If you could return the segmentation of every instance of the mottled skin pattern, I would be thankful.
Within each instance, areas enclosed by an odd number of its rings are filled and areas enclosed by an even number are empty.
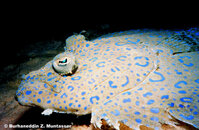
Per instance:
[[[173,33],[168,31],[134,30],[136,31],[122,32],[99,38],[93,41],[86,41],[83,35],[76,35],[69,37],[66,41],[66,50],[70,52],[77,60],[78,64],[78,68],[76,72],[69,76],[65,76],[58,74],[52,66],[53,62],[59,58],[63,60],[64,53],[60,54],[54,59],[38,70],[27,74],[18,89],[17,94],[19,103],[23,105],[35,105],[47,109],[44,113],[49,115],[52,111],[61,112],[71,112],[78,115],[92,113],[91,123],[98,127],[101,127],[101,119],[105,119],[109,125],[113,125],[117,129],[119,129],[119,121],[132,128],[138,128],[142,125],[153,128],[161,128],[162,124],[176,125],[172,119],[177,119],[192,125],[199,129],[199,51],[190,49],[194,46],[180,40],[172,39]],[[192,32],[198,36],[199,32]]]

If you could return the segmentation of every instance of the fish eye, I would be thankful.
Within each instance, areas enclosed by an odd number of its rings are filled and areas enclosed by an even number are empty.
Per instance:
[[[60,60],[59,63],[67,63],[67,58],[63,59],[65,60]]]
[[[60,60],[59,59],[58,66],[66,66],[66,65],[68,62],[67,58],[63,59],[65,60]]]

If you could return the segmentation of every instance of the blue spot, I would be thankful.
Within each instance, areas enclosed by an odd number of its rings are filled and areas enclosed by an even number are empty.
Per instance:
[[[128,58],[125,56],[120,56],[115,59],[117,59],[121,61],[125,61],[125,58]]]
[[[85,95],[86,93],[87,92],[82,92],[81,95]]]
[[[51,100],[49,100],[48,99],[47,104],[51,103]]]
[[[72,90],[73,92],[74,88],[73,86],[68,86],[68,90],[69,88],[71,92]]]
[[[142,81],[140,79],[136,79],[137,83],[138,82]]]
[[[65,110],[67,110],[68,109],[65,105]]]
[[[109,81],[109,86],[112,88],[117,88],[117,86],[115,85],[113,85],[113,81]]]
[[[99,96],[94,96],[90,98],[90,101],[93,105],[93,99],[96,99],[98,101],[99,100]]]
[[[111,70],[112,72],[116,72],[112,67]]]
[[[53,85],[54,88],[58,87],[56,86],[58,85]]]
[[[79,103],[78,105],[79,109],[81,106]]]
[[[31,77],[29,76],[25,79],[27,80]]]
[[[44,91],[39,91],[38,94],[42,94],[43,92]]]
[[[136,122],[140,124],[142,121],[141,119],[135,119]]]
[[[89,47],[89,44],[86,44],[86,47]]]
[[[77,77],[72,77],[71,80],[80,80],[81,78],[81,76],[75,76]]]
[[[112,114],[116,116],[119,116],[120,114],[121,113],[117,110],[114,111],[116,112],[111,111],[111,115]]]
[[[150,78],[149,81],[152,82],[161,82],[165,80],[165,77],[160,73],[155,71],[154,74],[161,76],[160,77],[160,79],[158,80],[154,80]]]
[[[123,103],[131,102],[131,99],[129,98],[125,99],[123,99]]]
[[[199,83],[199,79],[198,79],[194,81],[197,83]]]
[[[138,38],[136,42],[129,40],[126,41],[133,44],[138,44],[136,43],[140,42],[140,38],[139,40]]]
[[[125,76],[126,78],[126,83],[122,84],[122,87],[126,86],[129,82],[129,80],[127,76]]]
[[[148,115],[143,115],[144,118],[148,117],[146,116]]]
[[[129,44],[129,43],[116,42],[115,45],[118,46],[123,46]]]
[[[187,85],[187,82],[185,81],[181,81],[177,82],[174,86],[176,88],[182,88],[182,87],[178,85],[181,84]]]
[[[189,97],[184,97],[179,99],[181,100],[179,101],[183,102],[192,103],[193,101],[193,99]]]
[[[148,92],[142,95],[145,97],[154,95],[150,92]]]
[[[195,112],[192,113],[195,115],[197,115],[199,113],[195,111]]]
[[[182,75],[182,72],[179,72],[179,71],[175,69],[176,74]]]
[[[151,117],[150,120],[157,122],[159,121],[159,118],[157,117]]]
[[[125,94],[131,95],[131,92],[127,91],[127,92],[122,93],[122,95],[127,95]]]
[[[61,96],[62,99],[64,96],[67,97],[66,93],[63,93]]]
[[[54,96],[55,96],[59,95],[55,93]]]
[[[150,62],[146,61],[146,63],[144,64],[136,63],[134,64],[142,67],[146,67],[150,64],[148,63]],[[140,59],[144,58],[142,56],[137,56],[139,57],[135,57],[134,60]],[[149,60],[146,56],[145,59],[147,60],[148,60]]]
[[[167,105],[171,107],[174,107],[174,103],[168,103]]]
[[[87,107],[84,107],[84,110],[87,110]]]
[[[160,98],[163,99],[168,99],[169,97],[169,95],[164,95]]]
[[[120,69],[116,67],[115,67],[117,71],[120,71]]]
[[[181,90],[177,92],[181,94],[185,94],[188,93],[184,90]]]
[[[107,104],[112,102],[112,100],[110,100],[106,102],[105,101],[104,105],[108,105]]]
[[[179,107],[184,108],[184,105],[180,104],[179,103]]]
[[[141,102],[137,101],[135,103],[138,107],[140,103]]]
[[[94,62],[99,58],[96,57],[92,58],[88,60]]]
[[[47,74],[48,77],[53,74],[50,72]]]
[[[26,95],[30,95],[32,91],[26,91]]]
[[[178,59],[179,62],[188,67],[190,67],[194,65],[193,63],[185,64],[183,60],[182,59]],[[184,56],[179,58],[185,58],[185,57],[189,59],[192,58],[188,56]]]
[[[105,67],[105,65],[102,65],[106,63],[103,61],[96,64],[97,67]]]
[[[73,103],[69,103],[70,108],[71,107]]]
[[[38,103],[41,103],[41,99],[39,97],[37,100]]]
[[[182,115],[184,114],[180,114],[178,115],[187,120],[193,120],[194,118],[195,117],[191,115],[187,116]]]
[[[104,112],[102,115],[101,113],[101,118],[103,118],[107,116],[106,112],[105,114]]]
[[[140,112],[137,111],[133,114],[137,115],[140,115]]]
[[[147,105],[150,105],[154,103],[155,101],[153,99],[149,99],[151,100],[148,100]]]

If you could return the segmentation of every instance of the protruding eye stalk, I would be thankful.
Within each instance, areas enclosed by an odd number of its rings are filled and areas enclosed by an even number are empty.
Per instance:
[[[65,60],[61,60],[58,62],[58,66],[66,66],[68,62],[67,63],[67,58],[63,59]]]
[[[52,65],[55,71],[60,74],[63,75],[71,75],[75,73],[78,67],[78,66],[75,56],[72,52],[68,52],[68,51],[59,55],[55,58],[53,63]]]

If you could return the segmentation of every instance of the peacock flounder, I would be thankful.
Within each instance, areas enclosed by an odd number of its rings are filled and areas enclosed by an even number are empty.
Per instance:
[[[96,127],[101,127],[101,119],[105,120],[116,129],[119,129],[119,121],[131,128],[138,128],[142,125],[153,128],[161,128],[161,124],[169,124],[175,126],[176,122],[172,119],[176,119],[189,124],[199,129],[199,54],[198,50],[199,32],[197,28],[192,29],[180,32],[143,30],[136,30],[114,33],[88,42],[83,35],[73,35],[66,40],[66,49],[64,53],[59,54],[52,60],[39,70],[31,72],[24,77],[16,93],[19,103],[23,105],[36,106],[41,107],[46,110],[42,113],[48,115],[54,112],[60,112],[73,113],[78,115],[82,115],[92,113],[91,121]]]

